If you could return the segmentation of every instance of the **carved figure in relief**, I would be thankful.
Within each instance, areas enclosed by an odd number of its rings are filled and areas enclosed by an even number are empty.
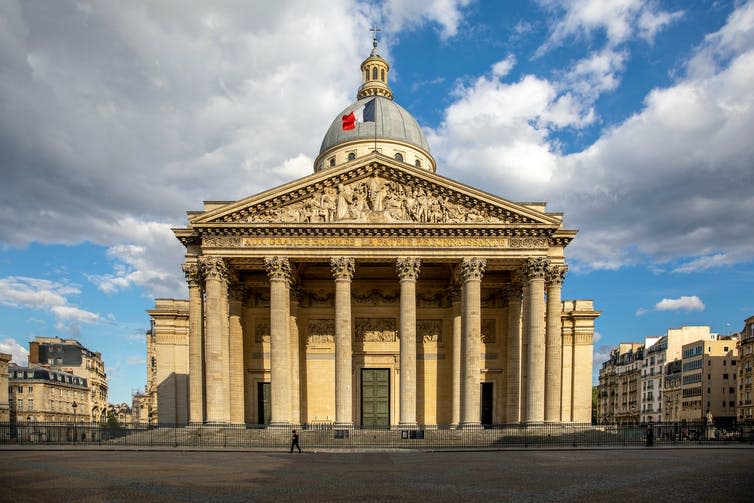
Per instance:
[[[337,210],[336,214],[339,221],[349,217],[349,208],[353,201],[353,192],[350,185],[345,185],[341,183],[338,186]]]
[[[320,214],[326,223],[335,221],[337,200],[337,192],[335,188],[331,187],[327,187],[323,192],[320,203]]]

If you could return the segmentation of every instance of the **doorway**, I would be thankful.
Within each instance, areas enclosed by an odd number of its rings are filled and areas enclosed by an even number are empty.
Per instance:
[[[483,382],[481,385],[481,421],[482,425],[489,425],[493,424],[493,397],[494,383],[490,382]]]
[[[258,424],[266,425],[270,423],[271,417],[271,384],[268,382],[258,382],[257,389],[258,411]]]
[[[362,426],[378,428],[388,428],[390,425],[390,374],[389,369],[361,369],[361,422]]]

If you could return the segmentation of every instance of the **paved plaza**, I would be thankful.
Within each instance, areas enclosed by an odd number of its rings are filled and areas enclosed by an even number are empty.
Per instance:
[[[0,474],[0,502],[139,502],[358,501],[516,501],[671,501],[752,501],[754,448],[544,450],[460,452],[389,451],[383,452],[306,452],[302,453],[223,451],[55,450],[2,450],[3,465]]]

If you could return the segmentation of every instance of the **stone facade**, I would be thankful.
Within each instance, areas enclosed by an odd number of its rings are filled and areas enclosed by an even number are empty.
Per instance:
[[[79,409],[79,413],[88,420],[95,421],[105,421],[108,402],[108,386],[104,363],[99,352],[90,351],[75,340],[55,337],[36,337],[29,345],[29,365],[33,367],[38,366],[74,374],[87,380],[91,395],[87,401],[89,409]]]
[[[0,422],[6,422],[10,420],[9,403],[9,374],[8,369],[11,358],[11,354],[0,353]]]
[[[26,367],[10,366],[9,371],[9,387],[10,417],[11,421],[28,422],[67,422],[89,423],[93,421],[90,414],[91,406],[91,391],[88,384],[87,379],[68,372],[57,371],[39,367]]]
[[[754,395],[754,387],[752,383],[754,372],[754,315],[745,320],[743,329],[739,335],[739,340],[737,345],[738,363],[737,367],[738,377],[738,381],[737,420],[740,423],[745,423],[750,424],[754,423],[754,405],[752,402],[752,395]]]
[[[563,251],[577,233],[563,227],[563,214],[546,212],[545,203],[515,203],[438,175],[420,129],[400,139],[394,136],[415,123],[395,115],[387,80],[388,67],[374,50],[362,68],[365,82],[358,100],[346,112],[380,99],[374,120],[344,132],[338,116],[327,134],[312,175],[236,202],[207,202],[203,211],[189,211],[187,226],[173,231],[186,248],[184,269],[190,293],[187,301],[157,299],[150,336],[156,363],[152,387],[156,393],[159,422],[206,424],[262,423],[283,426],[324,421],[343,429],[361,425],[408,428],[438,424],[477,429],[483,423],[589,422],[591,414],[592,340],[597,313],[591,300],[564,301],[559,297],[567,268]]]

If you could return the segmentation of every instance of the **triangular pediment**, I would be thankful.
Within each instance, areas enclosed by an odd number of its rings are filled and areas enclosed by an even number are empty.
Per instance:
[[[191,225],[214,224],[342,224],[357,225],[392,224],[422,224],[467,225],[524,224],[557,228],[561,221],[560,217],[500,198],[449,179],[402,163],[377,153],[338,167],[325,170],[239,201],[228,203],[191,217]]]

